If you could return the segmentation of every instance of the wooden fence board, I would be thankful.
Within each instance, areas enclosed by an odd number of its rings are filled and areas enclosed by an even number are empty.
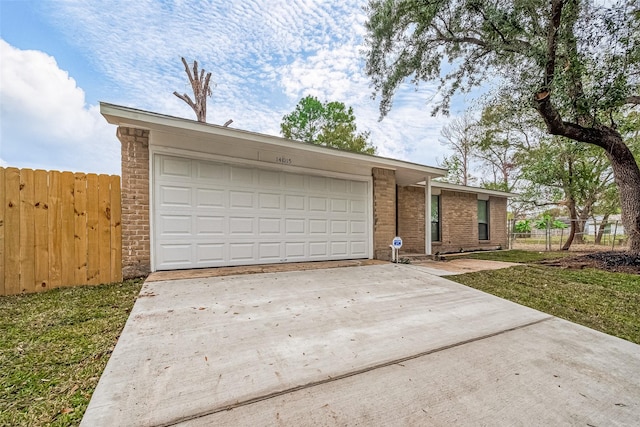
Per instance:
[[[122,256],[121,213],[121,193],[120,176],[111,176],[110,190],[111,198],[111,229],[110,233],[111,239],[111,282],[122,282]]]
[[[5,206],[6,202],[2,195],[0,197],[0,295],[5,295],[5,273],[4,275],[5,267],[4,261],[5,253],[5,241],[4,237],[5,225]],[[0,167],[0,194],[5,194],[5,169]]]
[[[87,177],[87,263],[87,284],[100,284],[100,265],[98,227],[99,199],[98,198],[98,176],[95,174],[88,174]]]
[[[111,259],[111,250],[110,246],[111,242],[110,233],[111,204],[110,199],[110,184],[108,175],[99,175],[98,179],[99,183],[98,193],[99,195],[99,215],[98,219],[99,229],[99,237],[100,259],[99,263],[100,267],[100,283],[111,283],[111,277],[110,265]]]
[[[20,173],[20,288],[21,292],[31,293],[35,291],[34,287],[35,281],[35,266],[33,261],[35,257],[34,214],[34,171],[29,169],[22,169]]]
[[[49,188],[48,217],[49,239],[49,288],[55,288],[61,286],[62,282],[62,232],[61,209],[61,180],[62,174],[57,171],[49,172]]]
[[[75,258],[74,231],[75,233],[74,208],[74,185],[75,181],[73,173],[69,172],[63,172],[61,176],[61,252],[62,256],[61,263],[61,281],[62,286],[75,285],[75,276],[74,272]]]
[[[9,295],[20,293],[20,191],[20,171],[15,168],[7,168],[5,172],[5,262],[5,292]]]
[[[86,211],[87,201],[86,195],[87,189],[87,180],[85,174],[77,173],[74,176],[74,203],[75,227],[74,244],[75,256],[74,275],[75,277],[74,284],[87,284],[87,215]]]
[[[106,283],[122,280],[121,192],[120,177],[116,176],[10,168],[0,168],[0,295],[35,292],[62,286]]]
[[[49,289],[49,255],[48,246],[49,242],[48,213],[48,173],[43,170],[36,170],[34,174],[35,195],[34,202],[35,212],[34,216],[35,246],[34,260],[35,268],[35,275],[34,282],[35,291],[41,291]]]

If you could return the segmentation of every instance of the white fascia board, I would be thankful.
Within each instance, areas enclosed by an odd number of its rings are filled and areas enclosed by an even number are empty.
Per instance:
[[[370,166],[395,170],[400,173],[407,172],[412,175],[416,173],[433,177],[441,177],[446,175],[447,170],[441,168],[422,165],[404,161],[360,153],[356,153],[287,139],[279,137],[252,132],[165,115],[101,102],[100,107],[101,113],[111,125],[127,126],[150,130],[160,130],[167,132],[197,136],[201,138],[209,136],[239,140],[261,144],[275,148],[297,150],[309,153],[332,157],[347,162],[351,162]]]
[[[431,186],[433,189],[448,190],[453,191],[487,195],[491,196],[507,198],[512,198],[520,195],[516,193],[506,192],[501,191],[482,188],[441,182],[435,181],[431,181]],[[425,185],[424,180],[417,185]]]

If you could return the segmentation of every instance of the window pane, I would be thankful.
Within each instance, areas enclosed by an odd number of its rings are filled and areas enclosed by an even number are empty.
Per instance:
[[[484,223],[479,223],[478,226],[478,232],[479,240],[488,240],[488,224]]]
[[[431,221],[434,222],[439,222],[440,218],[439,211],[439,201],[440,197],[437,195],[432,195],[431,198]]]
[[[483,200],[478,200],[478,222],[481,223],[487,223],[488,216],[487,213],[487,201]]]
[[[440,235],[439,230],[440,232],[439,223],[436,223],[432,222],[431,225],[431,240],[434,241],[440,241]]]

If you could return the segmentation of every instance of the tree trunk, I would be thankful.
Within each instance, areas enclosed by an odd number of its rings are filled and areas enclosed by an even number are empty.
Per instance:
[[[611,163],[614,175],[614,179],[618,187],[621,207],[621,217],[625,232],[628,237],[628,246],[627,251],[634,255],[640,255],[640,169],[637,164],[633,155],[620,136],[610,142],[611,146],[610,150],[606,150],[606,154]]]
[[[560,135],[578,141],[598,146],[604,149],[611,164],[620,199],[622,223],[628,238],[628,246],[627,251],[632,255],[640,256],[640,169],[630,149],[624,142],[621,135],[613,128],[601,125],[594,127],[584,127],[574,123],[563,121],[559,113],[551,103],[549,93],[544,91],[535,94],[536,108],[546,124],[549,132],[554,135]]]
[[[567,208],[569,209],[570,219],[570,232],[567,240],[562,247],[561,250],[568,251],[575,237],[576,233],[577,223],[578,223],[577,218],[577,212],[574,200],[569,200],[567,203]]]
[[[598,228],[598,230],[597,234],[595,238],[595,243],[596,245],[600,244],[604,233],[609,216],[609,214],[608,213],[603,216],[603,217]]]

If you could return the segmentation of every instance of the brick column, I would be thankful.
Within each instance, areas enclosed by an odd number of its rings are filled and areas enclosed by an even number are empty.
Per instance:
[[[372,168],[373,184],[373,208],[374,230],[373,238],[374,252],[374,259],[390,260],[391,255],[391,251],[389,247],[396,233],[396,186],[395,171],[386,169]]]
[[[405,253],[412,253],[425,254],[425,190],[421,187],[397,187],[398,195],[397,199],[398,207],[398,234],[403,240],[403,246],[401,251]]]
[[[122,255],[123,275],[125,279],[144,276],[148,275],[151,269],[150,258],[149,183],[149,131],[145,130],[125,127],[118,127],[117,136],[121,142],[122,172]]]

